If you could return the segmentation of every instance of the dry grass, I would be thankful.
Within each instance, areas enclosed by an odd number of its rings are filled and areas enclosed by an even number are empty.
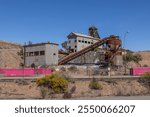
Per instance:
[[[100,90],[94,90],[89,88],[89,85],[90,81],[76,81],[74,84],[72,83],[69,84],[69,88],[68,91],[70,91],[66,96],[65,94],[65,98],[71,98],[69,97],[75,98],[84,97],[88,97],[107,96],[123,96],[138,95],[142,95],[149,94],[149,88],[136,80],[128,81],[129,80],[124,81],[116,81],[116,83],[110,82],[101,81],[99,82],[102,86],[103,88]],[[11,98],[16,99],[21,98],[30,99],[28,98],[36,99],[45,98],[45,92],[42,92],[43,94],[43,98],[41,94],[41,90],[41,89],[37,87],[37,85],[33,82],[31,82],[25,85],[23,84],[19,84],[15,82],[0,82],[0,98],[4,98],[8,99]],[[46,98],[61,99],[63,98],[63,93],[62,95],[58,95],[54,94],[50,95],[48,94],[46,97]],[[73,89],[73,93],[72,94],[71,90],[74,85],[77,88]]]

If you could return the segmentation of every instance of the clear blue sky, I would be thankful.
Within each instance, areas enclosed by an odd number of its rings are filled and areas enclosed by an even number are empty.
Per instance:
[[[99,29],[99,33],[102,38],[108,36],[112,34],[120,36],[123,40],[125,48],[128,48],[135,51],[144,50],[150,50],[150,0],[0,0],[0,40],[4,40],[24,44],[24,42],[32,41],[33,43],[40,42],[48,42],[46,41],[54,42],[60,44],[67,39],[66,36],[71,32],[75,32],[87,34],[89,26],[94,25]],[[124,36],[127,31],[129,32],[124,39]]]

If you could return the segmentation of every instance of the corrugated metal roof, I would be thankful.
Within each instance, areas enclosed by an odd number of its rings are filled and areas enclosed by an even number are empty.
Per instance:
[[[35,46],[39,46],[48,44],[53,45],[59,45],[55,43],[51,43],[47,42],[48,43],[38,43],[34,44],[24,45],[24,47],[30,47]]]
[[[72,35],[76,35],[76,36],[88,38],[93,39],[99,40],[99,38],[95,38],[91,36],[87,35],[81,34],[74,32],[70,33],[67,37],[68,37]]]

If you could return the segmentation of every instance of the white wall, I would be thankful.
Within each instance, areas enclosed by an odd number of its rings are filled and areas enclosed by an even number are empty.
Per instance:
[[[49,65],[57,65],[58,63],[58,45],[51,45],[53,44],[49,45],[51,44],[46,44],[46,53],[45,51],[46,59],[46,64]]]
[[[25,65],[27,66],[31,66],[32,62],[33,63],[37,66],[44,65],[57,65],[58,63],[58,45],[50,44],[43,44],[45,45],[32,46],[26,47],[26,52],[30,52],[41,51],[45,51],[45,55],[31,56],[26,56],[25,59]]]

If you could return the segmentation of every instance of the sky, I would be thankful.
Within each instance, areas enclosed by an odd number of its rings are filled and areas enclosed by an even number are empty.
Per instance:
[[[111,35],[116,35],[121,37],[123,43],[123,47],[131,50],[136,51],[150,50],[150,0],[0,0],[0,40],[3,40],[23,44],[26,42],[30,41],[34,43],[47,42],[49,41],[53,43],[58,43],[60,48],[62,42],[67,40],[67,36],[72,32],[82,33],[84,34],[88,34],[88,28],[91,26],[95,26],[98,28],[99,34],[101,38],[107,37]]]

